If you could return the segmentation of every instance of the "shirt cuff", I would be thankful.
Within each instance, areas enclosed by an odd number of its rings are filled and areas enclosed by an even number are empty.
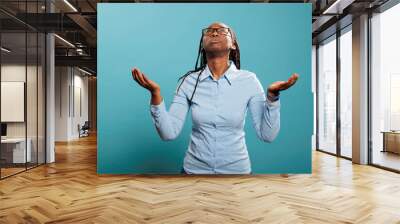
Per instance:
[[[162,100],[160,104],[156,105],[151,104],[151,101],[150,104],[150,110],[153,117],[159,117],[161,114],[162,113],[166,110],[164,100]]]
[[[273,108],[278,107],[280,106],[280,102],[279,97],[277,100],[273,101],[271,101],[267,96],[266,98],[266,103],[269,108]]]

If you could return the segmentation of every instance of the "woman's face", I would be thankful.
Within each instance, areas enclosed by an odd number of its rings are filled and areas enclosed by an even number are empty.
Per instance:
[[[234,42],[232,35],[232,32],[229,31],[229,27],[226,25],[222,23],[212,23],[208,28],[203,30],[203,47],[207,54],[208,53],[215,53],[228,52],[235,49]]]

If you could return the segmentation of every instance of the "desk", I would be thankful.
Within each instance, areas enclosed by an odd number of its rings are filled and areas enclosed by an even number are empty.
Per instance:
[[[383,133],[383,148],[382,152],[390,152],[398,154],[400,154],[400,131],[384,131],[380,133]]]
[[[30,138],[27,138],[27,150],[25,150],[25,138],[7,138],[5,139],[1,139],[2,150],[1,155],[7,162],[12,163],[20,163],[31,162],[31,148],[32,142]],[[27,158],[27,161],[24,160]],[[10,146],[12,146],[11,150]]]

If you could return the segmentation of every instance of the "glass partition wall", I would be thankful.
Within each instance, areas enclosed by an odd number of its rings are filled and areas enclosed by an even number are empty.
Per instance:
[[[316,50],[317,78],[317,115],[316,122],[317,126],[316,130],[317,136],[317,150],[342,157],[350,160],[352,156],[352,62],[352,25],[347,26],[333,35],[319,43]]]
[[[45,70],[45,60],[46,56],[45,47],[45,34],[26,24],[4,11],[0,11],[0,44],[1,48],[0,65],[0,103],[1,138],[0,151],[0,178],[2,179],[15,174],[45,163]],[[38,13],[43,11],[43,1],[19,1],[18,6],[22,13]],[[0,3],[0,7],[6,2]]]

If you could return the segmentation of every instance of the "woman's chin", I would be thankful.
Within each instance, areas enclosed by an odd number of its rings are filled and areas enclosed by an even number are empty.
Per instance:
[[[207,53],[216,54],[224,53],[230,50],[227,49],[224,49],[223,47],[215,45],[216,46],[212,46],[212,45],[205,49],[205,50]]]

